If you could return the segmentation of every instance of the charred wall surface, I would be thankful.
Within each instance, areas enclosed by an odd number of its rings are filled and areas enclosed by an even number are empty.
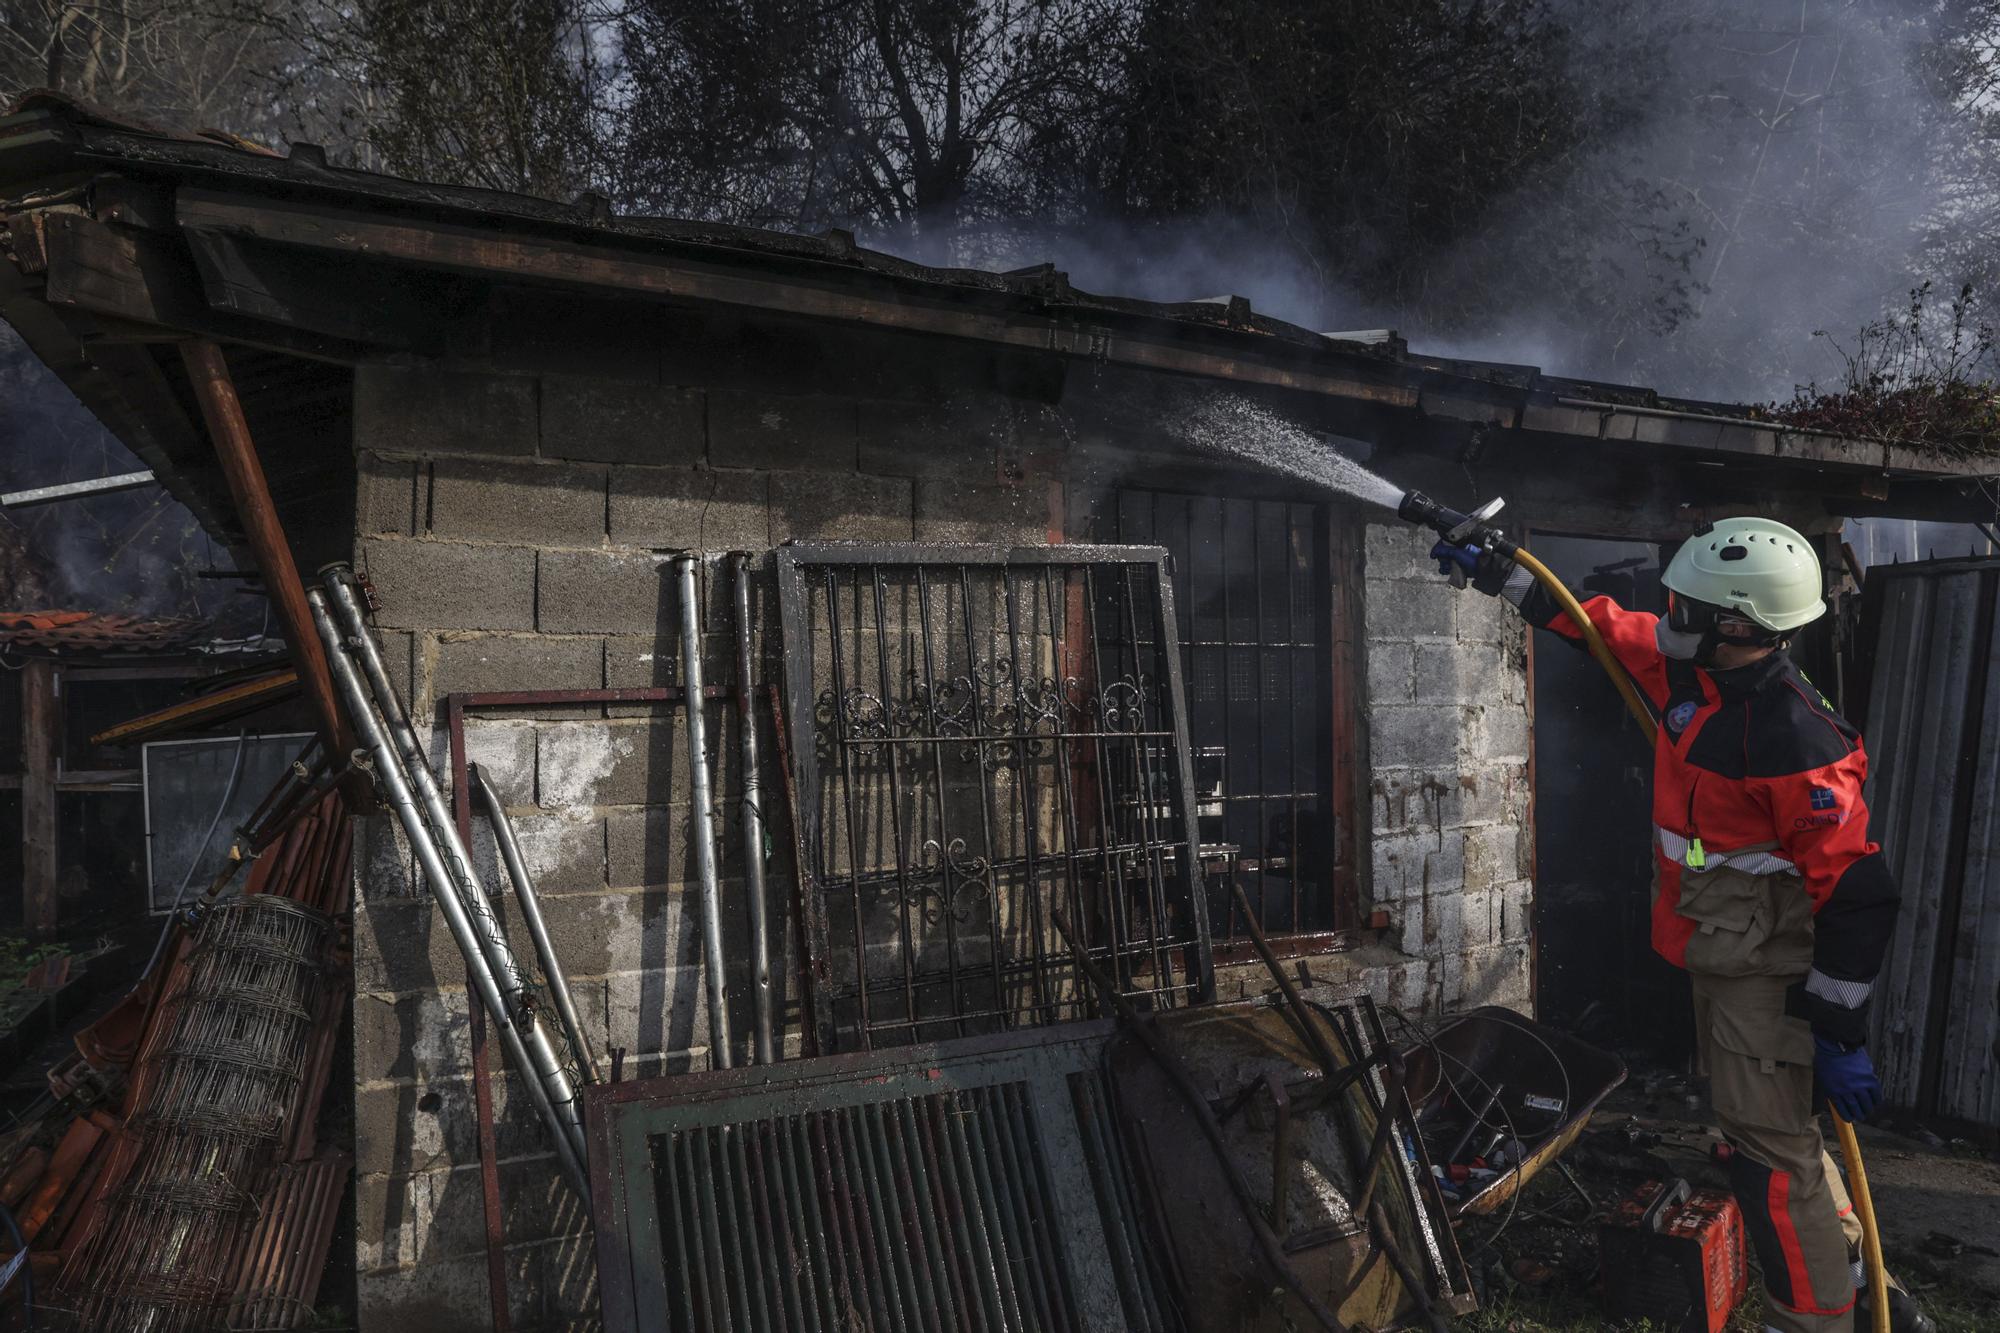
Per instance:
[[[950,409],[837,393],[785,394],[744,382],[670,383],[672,376],[535,373],[362,367],[354,384],[355,562],[376,588],[378,635],[422,719],[451,692],[678,684],[679,613],[664,575],[667,551],[702,550],[709,681],[728,681],[731,658],[723,552],[822,538],[1035,544],[1080,535],[1073,518],[1128,480],[1134,446],[1070,428],[1050,409],[989,390],[956,396]],[[1357,907],[1389,920],[1311,962],[1318,978],[1365,977],[1381,999],[1418,1010],[1484,1002],[1527,1005],[1526,708],[1520,631],[1496,604],[1439,587],[1422,559],[1428,540],[1368,524],[1364,597],[1365,732],[1347,761],[1368,763]],[[709,1036],[692,901],[686,725],[678,711],[625,707],[481,716],[468,722],[468,749],[508,804],[544,898],[544,911],[595,1046],[625,1049],[625,1077],[707,1068]],[[357,1262],[363,1327],[484,1328],[486,1261],[463,966],[388,820],[369,820],[356,910]],[[589,1327],[596,1291],[587,1216],[560,1180],[532,1112],[496,1071],[499,1171],[515,1327]],[[715,707],[708,732],[718,789],[728,953],[744,957],[736,718]],[[798,1047],[789,819],[773,814],[768,880],[788,1051]],[[761,673],[775,683],[783,672],[769,560],[761,560],[752,602]],[[1222,996],[1266,989],[1259,967],[1219,967]],[[777,747],[764,719],[767,809],[780,809]],[[475,821],[475,852],[491,887],[500,888],[483,822]],[[747,1012],[742,973],[731,975],[733,1013]],[[1245,490],[1268,495],[1270,481],[1243,475]],[[432,750],[445,773],[442,727]]]

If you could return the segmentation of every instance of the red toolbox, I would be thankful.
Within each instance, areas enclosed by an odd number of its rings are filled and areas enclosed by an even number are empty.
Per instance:
[[[1599,1228],[1603,1297],[1607,1314],[1618,1319],[1645,1318],[1673,1333],[1720,1333],[1747,1292],[1748,1279],[1744,1220],[1734,1197],[1724,1190],[1693,1190],[1683,1178],[1669,1182],[1649,1181],[1628,1196]]]

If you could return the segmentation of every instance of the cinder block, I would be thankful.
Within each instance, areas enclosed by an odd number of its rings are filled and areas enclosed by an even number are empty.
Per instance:
[[[1375,705],[1412,702],[1415,698],[1415,648],[1408,643],[1371,640],[1367,645],[1368,701]]]
[[[375,622],[386,628],[525,630],[534,628],[535,582],[535,552],[529,548],[487,545],[471,546],[437,541],[374,537],[360,543],[361,569],[373,584],[379,605]]]
[[[540,432],[543,456],[614,463],[672,465],[697,463],[703,457],[706,443],[704,397],[701,391],[640,382],[550,375],[542,381]]]
[[[1371,893],[1377,902],[1417,901],[1433,894],[1458,892],[1463,876],[1463,839],[1450,834],[1415,832],[1397,835],[1378,835],[1371,840],[1372,862]]]
[[[476,766],[489,786],[494,789],[504,807],[513,808],[532,806],[535,787],[535,732],[532,722],[511,719],[503,720],[469,713],[465,722],[465,750],[468,764]],[[450,789],[448,751],[444,761],[437,770],[443,785]]]
[[[450,693],[564,689],[592,689],[602,687],[602,639],[596,637],[539,635],[470,635],[448,634],[439,638],[437,662],[432,675],[432,688],[439,699]],[[577,716],[576,708],[542,710],[544,716]]]
[[[697,878],[690,835],[691,819],[688,806],[680,805],[669,808],[635,807],[610,810],[605,817],[610,882],[614,889],[693,884]],[[740,802],[719,802],[715,820],[718,874],[732,880],[741,874]],[[766,874],[788,873],[788,858],[772,862]],[[767,824],[780,851],[784,853],[784,829]]]
[[[1467,948],[1501,942],[1501,923],[1503,894],[1496,888],[1475,888],[1468,886],[1459,896],[1461,900],[1460,912],[1464,944]]]
[[[833,477],[780,473],[772,477],[771,541],[775,544],[788,540],[839,539],[866,541],[910,541],[915,533],[913,483],[907,479],[858,476]]]
[[[709,395],[708,422],[708,459],[712,466],[723,468],[852,472],[858,464],[858,418],[856,404],[850,399],[826,397],[788,397],[717,390]]]
[[[540,552],[537,628],[550,633],[637,633],[678,635],[679,622],[672,591],[673,575],[667,557],[643,553],[569,551]]]
[[[356,1180],[357,1264],[364,1271],[432,1263],[469,1254],[484,1255],[485,1229],[480,1167],[471,1164],[404,1175],[361,1174]],[[509,1244],[580,1235],[589,1230],[588,1209],[564,1180],[552,1150],[498,1164],[503,1234]]]
[[[525,864],[542,895],[599,890],[606,885],[606,826],[603,817],[590,813],[562,811],[539,815],[515,815],[513,821]]]
[[[1432,964],[1428,960],[1415,959],[1387,969],[1386,1002],[1390,1007],[1412,1014],[1436,1013],[1439,1007]]]
[[[1050,498],[1047,483],[1030,482],[1015,486],[924,478],[915,482],[915,536],[918,541],[995,543],[1016,546],[1046,544],[1050,522]]]
[[[1499,941],[1504,942],[1517,942],[1527,940],[1532,932],[1534,917],[1534,886],[1530,881],[1506,885],[1501,891],[1502,903]]]
[[[1525,706],[1507,703],[1478,704],[1468,710],[1466,752],[1486,765],[1525,764],[1529,756],[1531,730]]]
[[[613,471],[610,486],[610,536],[614,544],[654,548],[710,551],[765,548],[769,543],[770,482],[767,473],[709,469],[665,470],[622,468]]]
[[[632,805],[667,805],[692,798],[686,712],[676,708],[645,718],[545,723],[539,735],[539,804],[552,809]],[[706,704],[706,745],[710,780],[716,794],[730,794],[741,787],[735,711],[719,701]]]
[[[1458,591],[1442,581],[1381,581],[1367,579],[1364,592],[1364,613],[1368,637],[1395,640],[1450,639],[1456,637],[1456,619],[1460,597],[1481,597],[1476,593]]]
[[[356,1278],[357,1324],[364,1333],[390,1333],[394,1330],[421,1329],[428,1333],[488,1333],[492,1328],[487,1262],[483,1255],[458,1257],[420,1265],[358,1272]],[[509,1322],[514,1328],[536,1328],[544,1310],[541,1276],[546,1266],[537,1246],[506,1252]]]
[[[525,377],[364,364],[355,371],[353,439],[363,448],[402,454],[476,453],[494,455],[532,455],[535,451],[538,431],[535,382]]]
[[[357,458],[356,532],[360,535],[387,534],[412,537],[422,531],[428,507],[428,464],[421,460],[405,458],[386,458],[365,450]]]
[[[1369,714],[1369,739],[1371,764],[1378,770],[1406,768],[1449,769],[1457,764],[1463,711],[1455,707],[1416,705],[1406,706],[1371,707]]]
[[[559,464],[510,463],[467,459],[445,459],[433,464],[430,530],[438,537],[485,539],[523,544],[601,546],[606,532],[606,469]]]
[[[888,401],[865,401],[859,404],[859,470],[875,475],[949,478],[968,483],[991,483],[998,479],[998,454],[1015,436],[1015,414],[1006,403],[982,394],[938,403],[917,404]]]
[[[1513,824],[1497,824],[1469,829],[1462,834],[1464,845],[1463,877],[1467,888],[1485,889],[1514,881],[1520,877],[1518,870],[1520,833]]]
[[[1490,597],[1473,592],[1459,603],[1456,627],[1456,635],[1461,641],[1494,644],[1508,643],[1525,630],[1525,626],[1512,604],[1502,597]]]
[[[357,878],[357,898],[363,901],[410,899],[417,894],[418,883],[413,856],[394,815],[383,813],[360,816],[356,822],[354,860]]]
[[[582,1013],[583,1022],[593,1027],[592,1040],[599,1042],[601,1051],[617,1048],[641,1052],[683,1052],[708,1048],[709,1016],[703,968],[698,965],[617,974],[604,980],[601,1006]]]
[[[1492,644],[1447,641],[1414,644],[1414,684],[1417,703],[1466,704],[1501,703],[1506,699],[1511,682],[1498,647]]]
[[[1437,570],[1437,562],[1429,558],[1428,553],[1436,539],[1428,530],[1421,530],[1408,525],[1367,524],[1364,535],[1364,573],[1369,581],[1442,579]]]
[[[1434,889],[1423,901],[1422,950],[1405,950],[1409,952],[1421,952],[1428,956],[1446,958],[1461,952],[1466,942],[1465,916],[1465,895],[1453,886]]]
[[[1501,1005],[1528,1014],[1533,1008],[1526,944],[1511,943],[1467,948],[1460,964],[1462,983],[1457,999],[1462,1006]]]
[[[389,1080],[430,1081],[461,1076],[471,1072],[466,991],[457,989],[446,991],[420,991],[392,997],[365,993],[356,994],[353,1013],[354,1073],[357,1085]]]

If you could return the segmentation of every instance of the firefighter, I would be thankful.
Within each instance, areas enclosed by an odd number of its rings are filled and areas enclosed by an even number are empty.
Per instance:
[[[1654,766],[1655,882],[1650,935],[1656,952],[1691,974],[1699,1056],[1723,1133],[1734,1148],[1728,1170],[1764,1273],[1768,1326],[1780,1333],[1847,1333],[1872,1300],[1860,1261],[1861,1231],[1837,1169],[1823,1149],[1814,1084],[1851,1121],[1867,1119],[1883,1095],[1865,1044],[1870,993],[1895,922],[1899,894],[1886,858],[1868,835],[1863,741],[1788,657],[1790,639],[1825,611],[1821,568],[1811,544],[1793,529],[1765,518],[1733,518],[1705,526],[1677,550],[1662,578],[1670,594],[1667,618],[1626,610],[1599,595],[1581,606],[1660,718]],[[1505,596],[1531,624],[1580,644],[1578,628],[1526,569],[1475,547],[1439,543],[1433,552],[1443,573],[1458,568],[1483,592]],[[1932,1324],[1892,1282],[1892,1327],[1899,1333],[1929,1333]]]

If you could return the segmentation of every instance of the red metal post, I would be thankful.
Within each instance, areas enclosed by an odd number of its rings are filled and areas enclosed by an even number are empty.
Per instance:
[[[468,986],[469,1033],[472,1049],[475,1104],[492,1328],[497,1333],[509,1333],[511,1326],[509,1314],[503,1217],[497,1171],[497,1146],[492,1097],[490,1058],[485,1017],[479,1002]],[[459,835],[469,848],[471,841],[471,818],[464,731],[463,697],[452,694],[446,703],[453,816]]]

